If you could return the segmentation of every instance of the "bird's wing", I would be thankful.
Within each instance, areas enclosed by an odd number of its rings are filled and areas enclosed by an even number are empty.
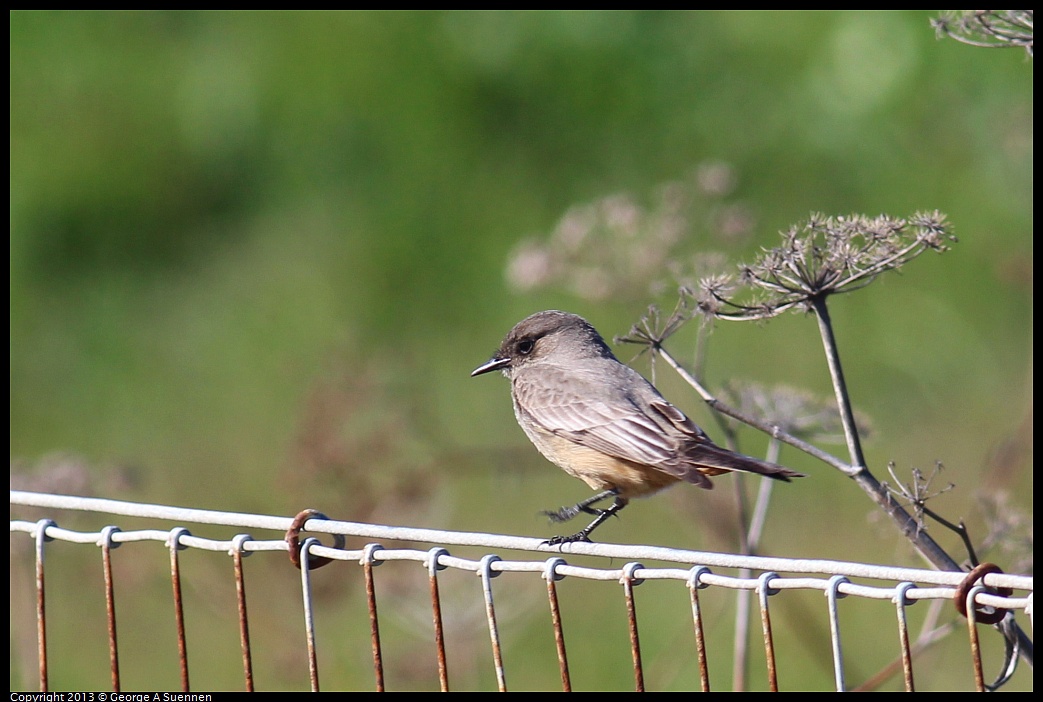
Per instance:
[[[621,384],[606,383],[602,376],[572,372],[553,366],[542,366],[540,370],[539,383],[533,382],[531,376],[520,374],[513,380],[517,404],[544,430],[620,459],[653,466],[680,476],[684,471],[678,462],[681,439],[693,439],[702,433],[682,412],[652,391],[656,399],[651,405],[616,388]],[[687,431],[681,430],[679,425],[687,425]],[[610,367],[609,372],[618,370]]]
[[[514,390],[518,405],[544,430],[614,457],[649,466],[694,484],[711,487],[707,477],[730,471],[752,472],[785,481],[803,475],[782,466],[739,454],[715,445],[703,431],[680,410],[666,400],[636,372],[623,365],[603,366],[600,372],[578,372],[548,365],[540,368],[539,383],[534,382],[531,375],[519,374],[514,377]],[[621,382],[606,382],[605,375],[622,374]]]

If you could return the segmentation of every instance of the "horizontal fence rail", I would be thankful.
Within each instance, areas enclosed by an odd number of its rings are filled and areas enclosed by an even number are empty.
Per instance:
[[[545,586],[562,690],[572,690],[569,657],[578,653],[567,648],[557,587],[562,579],[571,578],[620,584],[627,616],[635,689],[645,689],[635,588],[645,581],[675,581],[687,591],[701,688],[709,691],[701,594],[709,588],[751,591],[760,614],[770,688],[777,689],[770,597],[787,590],[819,591],[824,596],[836,690],[846,690],[838,600],[849,597],[891,602],[895,610],[890,622],[900,649],[906,689],[913,690],[912,659],[915,646],[911,645],[905,609],[919,601],[964,600],[978,689],[984,689],[976,623],[1001,624],[1021,611],[1032,617],[1033,578],[984,568],[969,574],[826,560],[777,558],[600,543],[574,543],[549,547],[540,539],[491,534],[400,527],[330,520],[315,512],[305,512],[295,518],[225,512],[11,490],[11,505],[175,522],[175,528],[126,529],[111,525],[96,531],[68,530],[49,518],[36,521],[10,520],[13,541],[19,533],[32,540],[35,553],[39,690],[48,691],[46,593],[65,584],[45,582],[46,543],[53,541],[90,545],[101,549],[109,632],[110,668],[113,691],[122,689],[110,550],[123,544],[145,542],[161,543],[169,552],[182,691],[190,689],[183,606],[181,552],[194,549],[224,553],[231,557],[236,588],[245,690],[254,690],[251,639],[242,558],[256,552],[287,551],[299,568],[310,685],[314,691],[320,689],[313,577],[314,569],[337,562],[362,568],[376,690],[385,690],[379,611],[395,607],[394,593],[379,594],[372,570],[380,564],[396,561],[413,562],[425,569],[429,588],[434,654],[438,661],[439,688],[450,690],[442,605],[446,585],[440,571],[468,571],[480,578],[481,607],[489,640],[490,661],[499,690],[506,690],[509,670],[499,632],[495,578],[504,573],[521,573],[540,578]],[[243,532],[227,540],[194,535],[187,525],[287,532],[286,538],[262,539]],[[477,558],[455,556],[449,549],[460,546],[527,552],[520,558],[490,553]],[[299,532],[371,540],[359,548],[345,548],[341,539],[333,548]],[[568,556],[605,557],[609,567],[569,564]],[[381,542],[430,543],[431,548],[396,548]],[[738,569],[741,575],[721,574],[713,569]],[[666,565],[644,566],[651,561]]]

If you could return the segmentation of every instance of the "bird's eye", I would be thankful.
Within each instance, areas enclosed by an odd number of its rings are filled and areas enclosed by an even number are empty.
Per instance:
[[[534,347],[534,342],[530,339],[524,339],[519,342],[517,348],[518,352],[523,355],[529,355],[532,351]]]

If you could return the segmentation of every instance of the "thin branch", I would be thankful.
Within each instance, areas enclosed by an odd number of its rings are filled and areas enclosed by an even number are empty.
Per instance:
[[[690,385],[714,411],[731,417],[741,422],[764,432],[773,438],[790,445],[834,467],[847,475],[852,476],[858,472],[858,468],[847,464],[841,459],[781,429],[778,425],[765,422],[745,414],[722,402],[713,395],[693,376],[663,347],[655,346],[653,350]]]
[[[766,423],[742,413],[718,400],[674,359],[664,348],[656,346],[655,350],[685,381],[689,383],[711,408],[766,433],[770,436],[813,456],[853,478],[866,494],[891,517],[901,532],[928,561],[941,570],[960,571],[960,566],[930,537],[919,528],[918,522],[895,501],[885,487],[863,466],[853,466],[807,442],[787,433],[774,424]]]

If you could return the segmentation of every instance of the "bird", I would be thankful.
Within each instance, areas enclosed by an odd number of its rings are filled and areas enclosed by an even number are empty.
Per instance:
[[[584,512],[596,517],[587,527],[570,536],[556,536],[543,543],[550,546],[576,542],[590,542],[590,534],[610,517],[616,515],[634,498],[650,495],[683,481],[711,490],[711,477],[733,471],[752,473],[787,482],[804,474],[776,464],[746,456],[716,445],[706,433],[634,369],[618,361],[598,331],[580,315],[549,309],[526,317],[510,330],[491,359],[471,371],[473,377],[499,370],[509,379],[516,420],[540,454],[598,493],[574,505],[542,512],[554,523],[563,523]],[[613,503],[604,509],[592,506],[613,497]]]

